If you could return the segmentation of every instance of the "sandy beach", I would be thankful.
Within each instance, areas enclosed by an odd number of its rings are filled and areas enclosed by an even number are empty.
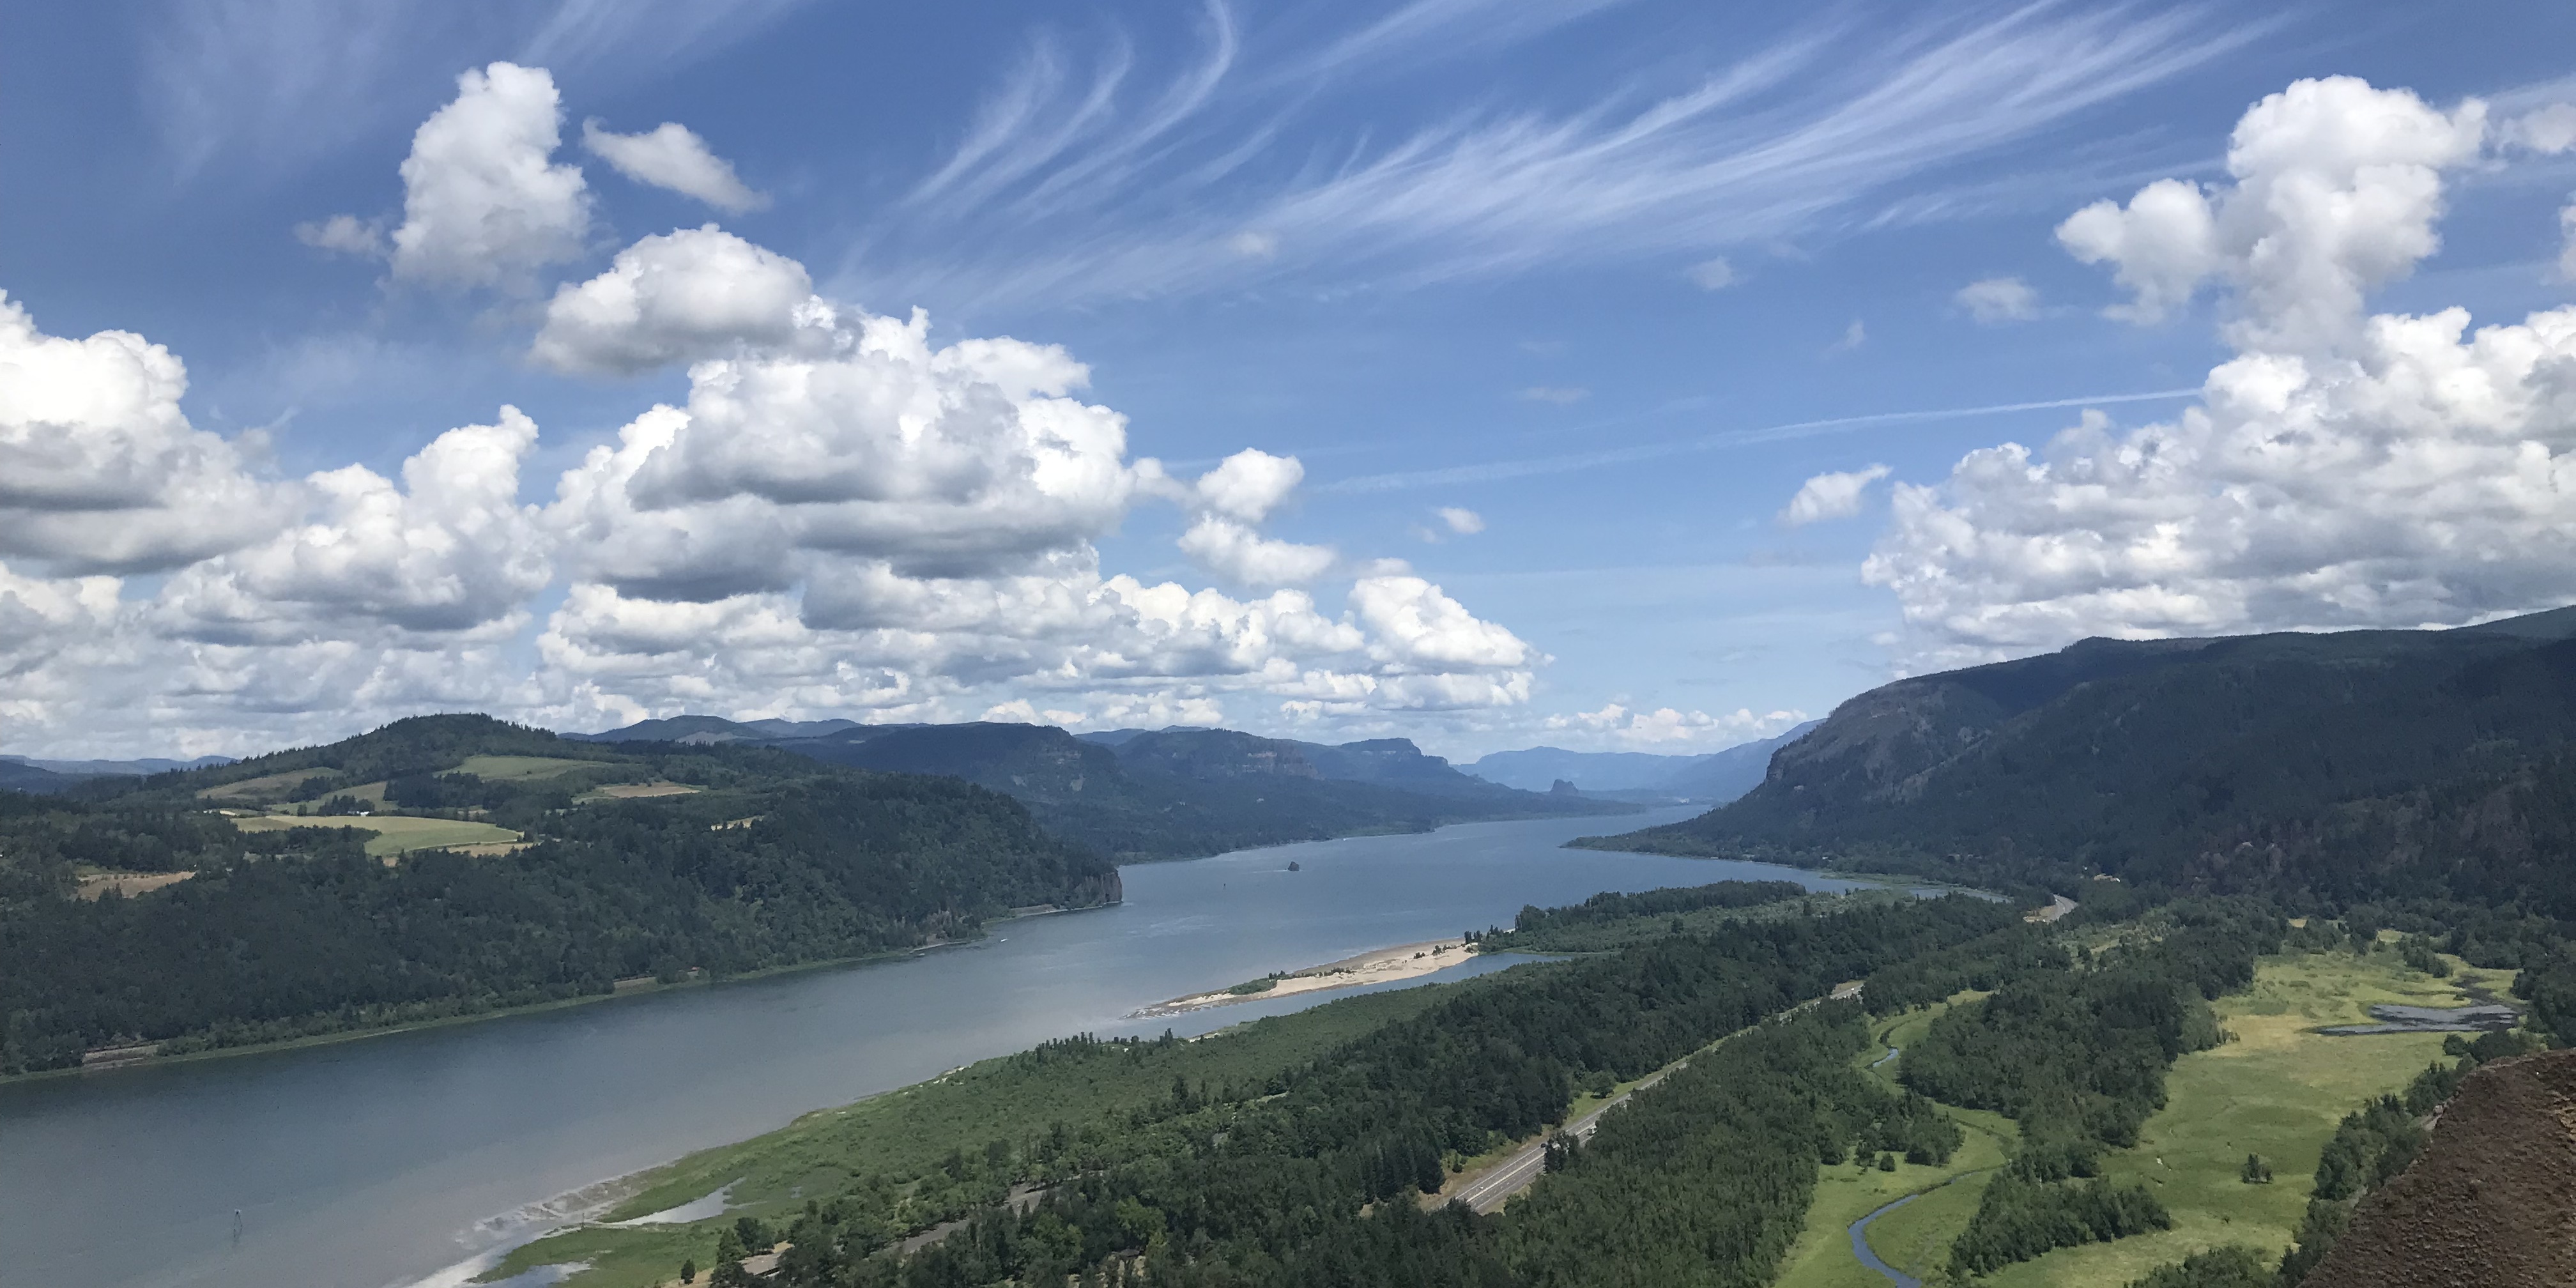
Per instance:
[[[1465,940],[1456,938],[1399,945],[1371,951],[1339,961],[1275,976],[1270,988],[1248,992],[1225,990],[1176,998],[1131,1013],[1130,1018],[1153,1018],[1231,1004],[1270,999],[1289,995],[1413,979],[1459,963],[1468,957]]]

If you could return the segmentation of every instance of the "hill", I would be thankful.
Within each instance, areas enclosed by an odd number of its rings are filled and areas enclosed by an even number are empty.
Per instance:
[[[12,758],[0,758],[0,790],[34,793],[52,793],[66,790],[84,781],[86,776],[62,773]]]
[[[2184,889],[2270,892],[2313,902],[2450,897],[2576,915],[2564,857],[2576,830],[2576,609],[2466,629],[2296,634],[2162,641],[2088,640],[2045,656],[1898,681],[1857,696],[1772,760],[1766,780],[1736,802],[1684,823],[1586,843],[1609,847],[1909,870],[2072,892],[2096,873]]]
[[[1537,791],[1547,790],[1557,780],[1571,781],[1578,790],[1593,795],[1616,793],[1633,798],[1666,797],[1723,804],[1759,785],[1775,752],[1814,729],[1818,722],[1809,721],[1775,737],[1699,755],[1677,756],[1630,752],[1576,752],[1547,746],[1490,754],[1466,767],[1468,772],[1498,784]]]
[[[1099,854],[1048,835],[1015,800],[950,778],[851,771],[763,747],[580,743],[475,715],[410,719],[341,743],[120,784],[94,782],[69,798],[0,793],[0,1074],[75,1065],[97,1048],[153,1043],[164,1054],[490,1011],[647,985],[863,956],[965,937],[1017,906],[1090,906],[1119,898],[1117,870]],[[96,896],[101,871],[191,875],[138,897]]]
[[[959,778],[1019,799],[1049,831],[1124,860],[1196,857],[1239,849],[1366,833],[1426,831],[1448,823],[1505,818],[1617,813],[1622,805],[1505,788],[1464,773],[1401,738],[1331,745],[1267,738],[1232,730],[1183,728],[1076,736],[1054,726],[983,722],[948,725],[850,725],[819,736],[773,736],[755,725],[687,715],[583,737],[595,743],[673,736],[688,743],[763,746],[837,765]]]

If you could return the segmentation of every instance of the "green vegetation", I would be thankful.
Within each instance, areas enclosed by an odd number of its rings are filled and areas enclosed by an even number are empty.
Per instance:
[[[164,1055],[284,1040],[607,994],[619,978],[726,975],[865,956],[975,934],[983,920],[1029,904],[1092,905],[1117,897],[1116,869],[1097,856],[1044,835],[1014,801],[956,781],[832,770],[779,751],[694,748],[638,757],[470,716],[409,720],[343,744],[47,798],[0,794],[0,1074],[77,1066],[88,1049],[155,1042]],[[329,807],[339,788],[380,782],[393,801],[439,799],[401,814],[234,817],[207,804],[206,793],[298,794]],[[74,900],[80,870],[195,871],[195,878],[138,896]],[[573,806],[573,796],[609,781],[688,781],[694,794]],[[528,847],[500,853],[459,850],[525,836]],[[460,769],[469,759],[516,777],[487,779]]]
[[[684,1204],[723,1188],[732,1207],[723,1224],[743,1213],[786,1224],[803,1213],[802,1195],[828,1195],[854,1188],[895,1195],[903,1229],[947,1219],[995,1202],[1017,1172],[991,1177],[994,1141],[1012,1142],[1011,1159],[1022,1159],[1062,1128],[1074,1156],[1106,1157],[1135,1127],[1136,1116],[1171,1100],[1177,1083],[1210,1102],[1238,1100],[1336,1047],[1425,1010],[1459,985],[1434,985],[1351,997],[1284,1016],[1263,1019],[1188,1041],[1109,1042],[1075,1039],[976,1064],[921,1084],[804,1117],[780,1131],[685,1158],[639,1177],[639,1189],[600,1219],[617,1222]],[[588,1263],[578,1288],[640,1288],[663,1280],[682,1256],[709,1257],[718,1221],[687,1226],[581,1227],[522,1247],[486,1277],[500,1279],[539,1265]]]
[[[951,775],[1020,799],[1050,832],[1124,860],[1181,858],[1348,835],[1424,831],[1461,821],[1634,812],[1636,806],[1508,789],[1460,773],[1401,739],[1377,740],[1331,747],[1219,730],[1168,730],[1131,737],[1112,748],[1049,726],[974,723],[889,729],[867,728],[777,744],[813,758],[870,769]]]
[[[1991,888],[2044,889],[2092,902],[2096,871],[2136,884],[2267,894],[2299,912],[2390,899],[2511,903],[2551,917],[2576,917],[2576,887],[2563,874],[2576,819],[2576,609],[2459,630],[2286,634],[2210,640],[2085,641],[2055,654],[1895,682],[1845,702],[1817,730],[1777,752],[1767,781],[1739,800],[1687,823],[1590,842],[1606,846],[1926,873]]]
[[[1793,915],[1811,914],[1806,887],[1790,881],[1724,881],[1700,887],[1665,889],[1632,894],[1613,892],[1599,893],[1582,904],[1553,909],[1524,906],[1511,930],[1492,929],[1469,937],[1481,952],[1593,952],[1631,945],[1669,934],[1705,934],[1755,908]]]
[[[1852,1062],[1868,1036],[1856,1004],[1825,1004],[1780,1025],[1759,1022],[1891,962],[1991,936],[2015,919],[2012,910],[1964,897],[1746,924],[1723,938],[1677,936],[1576,962],[1526,967],[1438,989],[1425,1006],[1270,1078],[1179,1078],[1096,1133],[1076,1122],[995,1137],[906,1176],[868,1172],[845,1144],[799,1177],[809,1206],[787,1214],[783,1285],[943,1284],[1132,1275],[1141,1256],[1158,1282],[1272,1284],[1656,1283],[1619,1276],[1603,1258],[1690,1229],[1658,1262],[1679,1276],[1711,1258],[1758,1278],[1798,1234],[1819,1159],[1884,1146],[1943,1154],[1957,1145],[1907,1097]],[[1577,1090],[1629,1081],[1756,1024],[1635,1098],[1500,1220],[1419,1208],[1416,1195],[1440,1187],[1453,1163],[1561,1124]],[[901,1236],[956,1212],[967,1199],[982,1204],[960,1230],[908,1258],[876,1255]],[[674,1201],[731,1180],[720,1160],[632,1206]],[[715,1255],[715,1227],[699,1226],[690,1240],[664,1243],[662,1267]],[[1018,1060],[1099,1059],[1088,1046],[1052,1044]],[[1046,1191],[1027,1211],[1000,1202],[1013,1184]],[[587,1255],[597,1244],[573,1243],[521,1258]],[[1160,1060],[1153,1046],[1104,1058]]]
[[[390,857],[418,850],[513,843],[522,840],[520,833],[478,821],[393,815],[311,818],[271,815],[233,819],[235,828],[242,833],[271,832],[303,827],[352,829],[372,834],[362,845],[363,853],[376,857]]]

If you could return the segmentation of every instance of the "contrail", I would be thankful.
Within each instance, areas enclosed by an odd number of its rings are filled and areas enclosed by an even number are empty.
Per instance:
[[[1369,493],[1441,485],[1485,482],[1617,465],[1688,453],[1809,437],[1879,424],[1950,419],[2003,413],[2198,397],[2201,387],[2188,388],[1932,410],[1890,412],[1804,421],[1604,451],[1491,462],[1429,470],[1357,476],[1318,485],[1309,490],[1329,494]]]

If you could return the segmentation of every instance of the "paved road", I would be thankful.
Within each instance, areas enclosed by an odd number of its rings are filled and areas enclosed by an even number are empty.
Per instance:
[[[1507,1200],[1533,1184],[1544,1171],[1545,1136],[1528,1144],[1469,1183],[1449,1201],[1465,1204],[1479,1214],[1489,1214],[1501,1208]],[[1627,1091],[1569,1124],[1564,1129],[1580,1140],[1590,1140],[1602,1116],[1621,1105],[1634,1092],[1655,1085],[1671,1072],[1686,1066],[1686,1059],[1652,1074]]]
[[[1449,1199],[1450,1203],[1463,1203],[1479,1214],[1488,1214],[1501,1208],[1507,1200],[1533,1184],[1544,1171],[1544,1149],[1547,1136],[1540,1137],[1478,1176]],[[1630,1095],[1652,1086],[1689,1063],[1686,1056],[1640,1080],[1635,1086],[1563,1128],[1584,1142],[1592,1137],[1602,1116],[1623,1104]],[[1837,986],[1829,996],[1838,1000],[1859,997],[1862,986],[1856,982]],[[1811,999],[1789,1009],[1788,1014],[1813,1008],[1825,999]]]

